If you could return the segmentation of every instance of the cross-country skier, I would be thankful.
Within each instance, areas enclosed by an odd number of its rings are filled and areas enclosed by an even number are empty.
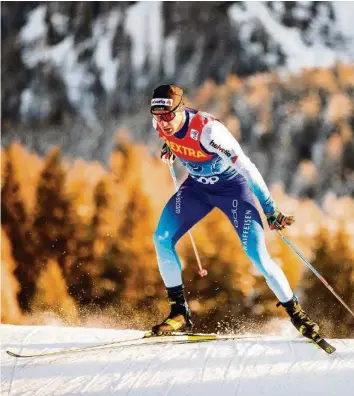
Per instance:
[[[289,284],[285,275],[281,269],[271,258],[266,247],[262,222],[251,192],[255,194],[261,205],[271,229],[283,229],[294,222],[294,217],[283,213],[278,210],[258,169],[244,153],[239,144],[226,127],[211,114],[185,107],[183,99],[183,89],[175,85],[161,85],[154,90],[151,102],[151,112],[153,116],[153,125],[164,142],[161,153],[162,160],[171,164],[177,156],[188,171],[189,176],[166,204],[153,237],[156,250],[159,269],[166,287],[171,310],[167,318],[161,323],[153,327],[152,332],[156,334],[191,329],[192,323],[191,312],[185,299],[181,271],[181,264],[175,249],[176,242],[193,226],[216,207],[223,211],[229,219],[238,234],[245,252],[256,267],[265,278],[267,283],[289,315],[294,326],[308,338],[320,328],[311,320],[301,307]]]

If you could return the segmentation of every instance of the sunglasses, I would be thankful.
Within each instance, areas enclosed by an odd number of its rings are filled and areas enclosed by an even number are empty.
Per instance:
[[[176,116],[176,113],[174,112],[170,112],[170,113],[159,115],[153,115],[153,116],[157,122],[165,121],[166,122],[172,121]]]

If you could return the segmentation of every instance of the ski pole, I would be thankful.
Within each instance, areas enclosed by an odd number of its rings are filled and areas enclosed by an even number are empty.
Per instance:
[[[203,268],[201,262],[199,254],[193,237],[191,231],[188,231],[193,248],[197,260],[198,266],[198,273],[201,277],[205,277],[208,273],[206,269]],[[177,178],[172,164],[169,164],[169,167],[172,178],[175,185],[176,190],[177,192],[179,188]]]
[[[334,290],[318,271],[312,266],[309,262],[287,238],[278,230],[275,230],[278,234],[297,255],[304,261],[307,266],[321,281],[332,293],[339,301],[351,314],[354,318],[354,313],[342,299]]]

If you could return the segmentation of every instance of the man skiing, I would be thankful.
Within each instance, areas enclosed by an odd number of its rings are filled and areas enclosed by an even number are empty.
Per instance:
[[[163,322],[153,327],[152,332],[157,335],[176,331],[190,330],[192,326],[191,312],[185,299],[181,271],[181,264],[175,249],[176,242],[193,226],[216,207],[223,211],[229,219],[239,236],[244,250],[252,262],[265,278],[267,283],[289,315],[294,326],[305,336],[311,338],[319,329],[318,325],[311,320],[301,307],[289,284],[285,275],[281,269],[271,258],[266,247],[262,221],[251,193],[255,194],[261,205],[271,229],[283,229],[294,222],[294,217],[280,212],[276,207],[265,183],[257,168],[244,153],[239,144],[226,127],[210,114],[185,107],[183,100],[183,89],[175,85],[161,85],[154,90],[151,102],[151,112],[153,116],[153,126],[165,142],[162,148],[161,159],[171,165],[177,156],[190,174],[177,191],[170,199],[164,209],[153,237],[160,272],[165,284],[171,308],[170,314]]]

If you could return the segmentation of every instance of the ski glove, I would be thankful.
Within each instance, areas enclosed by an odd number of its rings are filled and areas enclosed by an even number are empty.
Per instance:
[[[285,214],[281,212],[277,209],[272,213],[267,215],[267,218],[268,224],[271,230],[272,230],[276,229],[281,230],[288,226],[289,226],[294,223],[295,219],[294,220],[294,216]]]
[[[174,160],[175,162],[176,157],[172,152],[168,146],[167,143],[163,143],[165,144],[162,146],[160,158],[162,159],[162,161],[168,164],[173,164]]]

